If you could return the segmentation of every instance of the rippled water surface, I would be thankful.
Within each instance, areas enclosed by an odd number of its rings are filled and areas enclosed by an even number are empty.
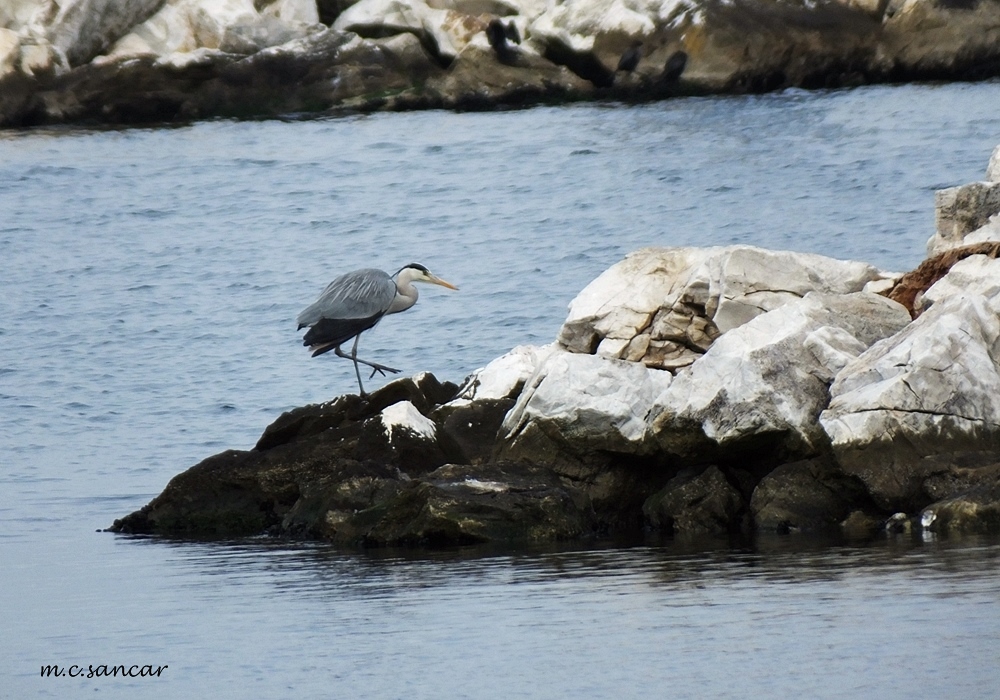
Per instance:
[[[425,287],[418,306],[363,337],[364,356],[413,372],[428,370],[453,382],[517,344],[551,341],[575,292],[627,252],[643,246],[747,243],[859,259],[900,271],[918,264],[933,226],[933,191],[982,178],[991,150],[1000,140],[1000,82],[670,101],[646,106],[590,105],[489,114],[414,113],[303,122],[204,123],[173,129],[0,131],[0,697],[588,697],[986,697],[1000,688],[1000,542],[885,539],[862,547],[785,538],[740,545],[670,542],[522,552],[367,553],[275,542],[179,543],[94,532],[150,500],[175,473],[224,448],[247,448],[281,411],[355,389],[352,366],[331,357],[309,360],[294,329],[294,317],[337,273],[368,265],[391,270],[417,260],[460,287],[460,293]],[[41,664],[169,665],[156,679],[39,679]]]

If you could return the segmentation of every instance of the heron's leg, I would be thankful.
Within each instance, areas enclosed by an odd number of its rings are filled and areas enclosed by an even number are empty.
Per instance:
[[[359,384],[361,398],[367,398],[367,394],[364,390],[359,369],[358,361],[356,355],[358,343],[360,338],[360,333],[355,337],[355,341],[352,347],[351,358],[355,367],[357,377]],[[336,354],[341,355],[339,345],[336,350]]]
[[[338,348],[335,349],[335,354],[344,358],[351,359],[356,363],[364,364],[373,369],[372,377],[375,371],[384,374],[385,372],[398,373],[401,371],[400,370],[376,363],[366,361],[360,358],[357,358],[353,351],[350,355],[344,353]],[[354,347],[356,351],[357,340]]]

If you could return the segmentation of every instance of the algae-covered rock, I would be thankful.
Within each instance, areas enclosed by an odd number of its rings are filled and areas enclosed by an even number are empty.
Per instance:
[[[647,523],[653,528],[677,534],[695,535],[700,534],[724,534],[748,531],[750,521],[746,500],[741,492],[718,466],[710,466],[701,471],[691,470],[680,474],[671,480],[663,489],[649,497],[642,507]]]
[[[830,459],[820,458],[786,464],[778,467],[763,478],[754,490],[750,503],[754,524],[759,531],[798,532],[833,530],[849,519],[848,529],[857,530],[864,529],[864,512],[878,512],[861,481],[844,473]]]

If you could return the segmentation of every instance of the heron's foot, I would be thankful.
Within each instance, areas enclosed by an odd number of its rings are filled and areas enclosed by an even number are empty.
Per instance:
[[[376,373],[386,377],[386,372],[393,373],[399,373],[400,370],[386,366],[373,363],[371,364],[372,370],[369,379],[373,378]]]

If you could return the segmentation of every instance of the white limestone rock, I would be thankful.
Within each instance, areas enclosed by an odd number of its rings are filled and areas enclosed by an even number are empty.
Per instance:
[[[706,450],[738,449],[745,441],[770,440],[787,456],[814,454],[826,439],[816,419],[829,400],[828,387],[838,372],[875,342],[896,333],[911,321],[904,307],[878,295],[861,293],[842,295],[810,293],[803,298],[763,314],[721,337],[694,365],[678,373],[669,390],[661,397],[651,423],[659,442],[667,452],[684,457],[694,457]]]
[[[962,241],[962,245],[970,245],[979,243],[1000,241],[1000,213],[990,217],[987,223],[981,227],[967,234]]]
[[[86,63],[128,32],[133,26],[144,21],[156,11],[163,0],[48,0],[37,4],[35,10],[31,13],[30,3],[16,3],[11,13],[14,21],[23,21],[20,31],[23,38],[32,40],[24,43],[38,45],[42,39],[49,44],[57,55],[64,58],[66,65],[73,67]],[[33,56],[32,61],[39,62]]]
[[[448,403],[458,405],[474,401],[495,400],[515,398],[526,382],[535,372],[541,363],[556,350],[557,346],[553,343],[543,346],[517,346],[509,352],[472,373],[460,389],[455,399]]]
[[[925,457],[996,449],[1000,444],[1000,297],[967,293],[940,300],[897,335],[877,343],[842,370],[831,387],[831,403],[819,418],[843,470],[861,478],[882,507],[909,511],[926,506],[923,482],[928,474]],[[967,274],[969,265],[957,273]]]
[[[18,70],[20,59],[20,40],[17,32],[9,29],[0,27],[0,79],[9,74]]]
[[[569,313],[559,335],[559,343],[571,351],[642,362],[649,366],[674,370],[691,364],[707,350],[719,335],[736,328],[759,315],[798,299],[810,292],[845,294],[860,291],[870,281],[882,279],[883,273],[866,263],[837,260],[813,254],[766,250],[749,246],[705,248],[647,248],[632,253],[591,282],[570,304]]]
[[[156,14],[134,28],[111,47],[107,53],[108,58],[137,55],[154,55],[165,58],[175,54],[191,53],[201,49],[220,50],[228,53],[251,54],[269,47],[281,45],[296,40],[323,29],[319,23],[313,4],[311,13],[304,0],[284,0],[267,5],[262,12],[258,12],[252,0],[167,0]]]
[[[423,18],[430,8],[421,0],[362,0],[347,9],[339,15],[332,26],[336,30],[356,32],[364,36],[379,34],[383,36],[407,32],[418,34],[423,33]]]
[[[24,76],[39,78],[57,76],[69,71],[71,67],[64,53],[52,44],[44,37],[30,31],[26,33],[23,29],[19,36],[20,44],[19,50],[20,54],[18,69]]]
[[[989,298],[997,297],[1000,293],[1000,259],[994,259],[984,255],[973,255],[954,264],[946,275],[939,280],[915,300],[914,307],[919,313],[923,313],[934,304],[964,294],[977,294]]]
[[[1000,144],[994,150],[992,154],[987,168],[986,179],[992,182],[1000,182]]]
[[[555,41],[572,50],[580,53],[593,51],[595,40],[602,35],[615,34],[635,38],[651,35],[657,29],[656,20],[664,13],[681,4],[679,0],[573,0],[567,0],[563,3],[553,4],[530,25],[530,33],[533,38],[546,43]]]
[[[431,441],[437,440],[437,429],[435,423],[421,414],[410,401],[400,401],[385,408],[380,415],[384,427],[390,443],[399,435],[400,431],[406,432],[413,436]]]
[[[0,28],[9,29],[16,32],[26,25],[30,24],[37,12],[49,6],[48,0],[3,0],[0,4]]]
[[[261,2],[256,3],[261,16],[271,16],[288,23],[303,25],[314,25],[320,22],[316,0],[273,0],[269,1],[261,7]]]
[[[437,55],[449,61],[455,59],[469,44],[475,44],[486,50],[490,50],[484,31],[490,19],[497,15],[506,16],[518,9],[513,3],[489,0],[459,1],[433,0],[429,3],[422,0],[362,0],[343,12],[334,23],[333,28],[343,31],[355,32],[363,36],[384,36],[411,32],[432,48]],[[512,20],[523,29],[526,20]]]
[[[634,454],[647,454],[652,446],[649,439],[646,420],[658,397],[670,386],[672,375],[637,364],[595,356],[555,351],[544,360],[522,390],[517,402],[507,415],[500,430],[507,456],[531,456],[531,441],[541,433],[547,440],[567,445],[573,450],[607,451]]]
[[[927,242],[928,256],[973,243],[989,240],[997,240],[997,230],[1000,226],[997,222],[997,216],[1000,212],[1000,181],[983,181],[937,191],[935,197],[936,221],[936,232]]]
[[[433,9],[450,10],[469,15],[492,15],[502,17],[525,14],[535,16],[543,12],[548,0],[427,0],[427,5]]]

